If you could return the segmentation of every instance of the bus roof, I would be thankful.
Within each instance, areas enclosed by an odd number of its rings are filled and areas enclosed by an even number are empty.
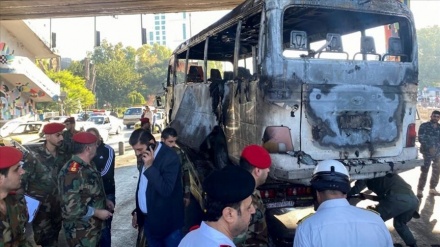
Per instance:
[[[227,47],[229,42],[231,47],[234,47],[236,28],[236,23],[245,17],[251,16],[263,8],[263,3],[267,6],[279,6],[274,8],[286,9],[283,7],[298,5],[298,15],[302,15],[300,22],[308,19],[307,24],[304,23],[300,25],[302,29],[319,30],[317,27],[322,22],[314,22],[313,20],[318,17],[327,21],[337,21],[338,16],[335,12],[343,10],[356,10],[350,18],[354,21],[338,22],[338,28],[348,33],[352,30],[356,30],[358,27],[354,25],[360,17],[359,12],[367,14],[382,14],[382,19],[378,18],[372,19],[368,22],[364,22],[365,28],[376,25],[376,23],[383,22],[385,18],[391,23],[396,21],[399,17],[404,17],[410,19],[413,23],[413,18],[408,6],[397,0],[343,0],[321,1],[309,1],[311,4],[304,4],[308,1],[300,0],[247,0],[232,10],[219,20],[181,44],[174,50],[173,54],[177,54],[177,58],[185,58],[185,52],[190,46],[201,52],[192,53],[190,59],[203,59],[204,42],[209,36],[209,50],[213,47],[218,47],[222,48]],[[233,54],[225,54],[224,49],[216,51],[209,51],[209,60],[228,61],[233,61]],[[305,12],[304,7],[311,7]],[[258,32],[250,35],[259,36]],[[216,45],[211,45],[217,42],[222,44]],[[316,35],[321,37],[321,34]]]

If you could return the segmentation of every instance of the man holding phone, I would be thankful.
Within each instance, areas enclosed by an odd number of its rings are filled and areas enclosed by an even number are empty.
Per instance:
[[[128,140],[134,150],[139,162],[139,178],[136,193],[136,208],[133,213],[133,217],[132,224],[135,228],[143,226],[145,234],[149,247],[164,246],[170,247],[177,246],[182,238],[182,234],[181,229],[184,223],[184,218],[183,191],[181,177],[181,166],[179,158],[174,150],[161,142],[157,143],[151,133],[142,129],[138,129],[133,132]]]

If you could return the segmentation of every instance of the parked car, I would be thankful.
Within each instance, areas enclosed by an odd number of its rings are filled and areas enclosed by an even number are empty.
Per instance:
[[[14,140],[20,144],[25,144],[35,142],[39,142],[42,136],[43,136],[42,131],[43,127],[46,123],[44,122],[36,121],[34,122],[28,122],[19,124],[18,126],[7,135],[2,137],[6,140],[10,139]]]
[[[27,122],[20,120],[12,119],[5,123],[0,129],[0,136],[6,137],[7,136],[19,125]]]
[[[127,126],[127,128],[131,128],[131,126],[135,125],[140,119],[144,110],[144,107],[129,107],[125,112],[123,118],[123,124]]]
[[[70,117],[68,116],[53,116],[55,117],[50,117],[43,120],[51,123],[54,122],[60,123],[64,123],[64,121],[68,118]]]
[[[99,131],[100,129],[104,129],[110,134],[117,134],[122,133],[123,127],[121,120],[112,116],[111,116],[97,115],[99,116],[94,116],[90,117],[87,121],[81,122],[77,122],[75,127],[83,131],[84,131],[91,127],[96,127]]]
[[[154,114],[154,124],[152,131],[154,133],[161,133],[164,128],[166,127],[165,123],[165,119],[164,116],[165,116],[164,112],[161,111]],[[134,129],[139,129],[141,126],[141,122],[139,121],[134,125]],[[151,123],[152,125],[153,123],[153,122]]]

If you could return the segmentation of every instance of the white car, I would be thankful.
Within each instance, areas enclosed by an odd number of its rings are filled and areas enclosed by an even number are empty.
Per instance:
[[[110,121],[110,125],[111,127],[109,133],[111,134],[113,133],[119,135],[117,134],[121,134],[124,127],[124,126],[121,119],[118,118],[110,115],[108,117]]]
[[[68,118],[70,117],[68,116],[54,116],[56,117],[52,117],[48,119],[48,122],[53,123],[53,122],[60,123],[64,123],[64,121]]]
[[[144,109],[144,107],[131,107],[126,110],[123,117],[123,124],[127,126],[127,129],[136,124],[140,119],[143,113]]]
[[[154,123],[154,127],[152,129],[152,133],[161,133],[164,128],[166,127],[165,122],[165,115],[163,111],[159,111],[154,114],[154,120],[153,118]],[[139,120],[134,126],[134,128],[135,130],[140,128],[141,127],[141,123]]]
[[[0,129],[0,136],[4,137],[9,135],[18,125],[25,123],[25,121],[17,120],[13,119],[5,123]]]
[[[35,121],[29,121],[31,122],[21,123],[12,130],[8,135],[4,136],[3,136],[5,140],[13,140],[19,143],[19,144],[23,144],[39,142],[41,138],[43,135],[42,131],[43,127],[46,123],[47,122]]]
[[[96,116],[91,116],[87,121],[78,123],[80,124],[79,129],[84,131],[91,127],[99,128],[97,129],[99,130],[104,129],[110,134],[118,134],[122,133],[123,127],[121,120],[112,116],[98,115]]]

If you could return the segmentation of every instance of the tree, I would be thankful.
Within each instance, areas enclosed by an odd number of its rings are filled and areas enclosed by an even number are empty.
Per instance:
[[[136,91],[133,91],[128,94],[128,97],[130,105],[140,105],[145,103],[145,99],[143,95],[140,93]]]
[[[141,75],[141,80],[143,84],[140,91],[144,96],[149,95],[154,95],[163,92],[163,84],[166,80],[168,71],[168,62],[171,56],[172,51],[166,47],[155,43],[153,46],[149,45],[144,45],[137,50],[137,56],[138,60],[136,66],[138,71]]]
[[[139,84],[139,75],[135,69],[136,50],[131,47],[124,48],[120,42],[114,46],[105,40],[100,45],[100,47],[96,47],[92,56],[92,61],[96,67],[96,95],[101,104],[109,103],[114,107],[126,106],[130,103],[127,95],[134,90],[137,91]]]
[[[438,73],[438,69],[440,61],[440,26],[436,25],[435,26],[421,29],[417,31],[418,38],[419,56],[419,80],[421,88],[428,86],[440,86],[440,73]]]
[[[78,112],[82,107],[87,107],[93,105],[95,102],[95,97],[90,90],[85,87],[85,80],[78,76],[73,75],[70,71],[66,70],[57,72],[49,71],[48,70],[47,74],[49,78],[56,82],[59,82],[61,87],[61,91],[66,92],[66,98],[64,101],[64,107],[65,111],[69,114]]]
[[[83,79],[85,74],[84,67],[84,60],[80,60],[82,61],[72,61],[72,62],[67,69],[68,70],[74,75],[76,76],[83,77]]]

